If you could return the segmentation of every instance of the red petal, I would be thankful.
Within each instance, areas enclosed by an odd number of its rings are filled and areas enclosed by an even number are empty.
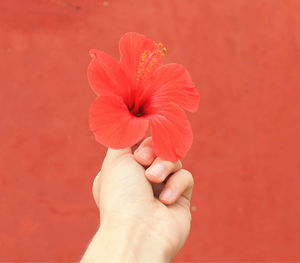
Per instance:
[[[191,127],[185,113],[179,106],[174,103],[170,103],[160,108],[153,109],[153,114],[148,117],[152,135],[153,141],[153,148],[156,155],[163,159],[175,162],[179,159],[185,156],[187,152],[191,147],[193,138],[192,131]]]
[[[88,77],[91,87],[97,95],[117,95],[127,100],[129,96],[129,84],[124,73],[121,68],[119,62],[112,57],[101,51],[95,50],[91,50],[90,53],[92,57],[92,60],[89,65],[88,70]]]
[[[144,118],[138,118],[134,116],[129,112],[127,107],[123,101],[119,97],[107,96],[99,96],[96,100],[92,105],[90,109],[90,116],[89,120],[90,128],[94,134],[97,141],[106,146],[112,148],[117,149],[129,147],[133,145],[143,138],[147,130],[148,126],[148,120]]]
[[[123,70],[126,74],[128,79],[130,80],[131,84],[135,86],[137,79],[137,71],[139,64],[140,59],[143,52],[148,49],[152,51],[154,48],[155,44],[153,40],[149,39],[144,35],[132,32],[128,32],[121,39],[119,45],[121,56],[120,63]]]
[[[188,72],[182,65],[176,64],[167,64],[159,67],[153,74],[153,78],[149,86],[145,89],[145,93],[142,97],[151,97],[151,106],[155,107],[159,107],[170,102],[174,102],[184,109],[194,113],[197,110],[199,102],[200,97],[190,76]]]

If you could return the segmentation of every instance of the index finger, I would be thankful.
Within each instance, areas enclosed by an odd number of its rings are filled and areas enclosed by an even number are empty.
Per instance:
[[[149,137],[145,139],[134,152],[134,157],[138,163],[139,162],[141,165],[145,166],[149,166],[153,161],[156,156],[153,150],[152,139],[152,137]]]

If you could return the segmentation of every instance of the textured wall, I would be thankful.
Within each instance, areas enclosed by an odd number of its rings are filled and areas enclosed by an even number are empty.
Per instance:
[[[74,261],[79,259],[97,227],[99,217],[90,192],[93,179],[100,167],[106,149],[96,143],[87,125],[88,109],[95,97],[88,85],[85,71],[90,60],[88,53],[89,48],[98,48],[118,57],[118,40],[125,31],[138,31],[164,43],[168,50],[166,62],[183,63],[189,70],[201,95],[201,104],[198,112],[190,117],[195,135],[194,144],[183,165],[193,172],[196,184],[192,204],[192,229],[189,240],[173,262],[262,261],[300,261],[300,146],[300,0],[149,0],[145,1],[121,0],[102,1],[90,0],[0,0],[0,6],[0,120],[1,149],[0,154],[0,259],[4,261]]]

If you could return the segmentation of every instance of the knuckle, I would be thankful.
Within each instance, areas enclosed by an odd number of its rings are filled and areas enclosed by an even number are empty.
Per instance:
[[[148,137],[146,138],[139,144],[138,149],[140,149],[146,146],[152,147],[152,137]]]
[[[178,170],[182,168],[182,164],[180,160],[175,163],[169,161],[165,161],[164,164],[165,168],[167,168],[167,170],[174,171]]]
[[[194,184],[194,179],[191,172],[187,170],[184,169],[183,172],[184,170],[185,175],[188,179],[189,181],[189,183],[193,188]]]

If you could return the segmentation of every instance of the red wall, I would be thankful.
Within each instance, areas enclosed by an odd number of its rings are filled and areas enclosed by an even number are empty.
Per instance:
[[[90,48],[98,48],[118,57],[118,40],[127,30],[144,33],[168,47],[166,62],[183,63],[189,70],[201,95],[201,103],[198,113],[190,115],[195,137],[193,146],[183,164],[192,171],[196,182],[192,206],[192,229],[189,240],[173,262],[300,261],[300,106],[300,0],[166,0],[136,1],[130,0],[90,1],[76,0],[0,0],[0,6],[0,135],[1,140],[0,163],[0,259],[4,261],[77,261],[97,228],[98,216],[91,194],[92,181],[99,169],[105,152],[105,148],[95,142],[87,124],[89,106],[95,97],[87,82],[86,71],[90,59],[88,52]]]

